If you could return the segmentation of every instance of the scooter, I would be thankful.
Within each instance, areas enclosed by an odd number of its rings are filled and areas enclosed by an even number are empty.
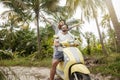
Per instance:
[[[72,43],[67,41],[65,41],[60,44],[63,46],[64,46],[63,51],[64,57],[64,61],[62,61],[57,65],[56,72],[57,76],[61,78],[63,80],[91,80],[89,75],[90,73],[90,72],[86,66],[85,67],[84,59],[82,54],[78,48],[75,46],[79,46],[75,43],[75,40],[73,44],[73,41]]]

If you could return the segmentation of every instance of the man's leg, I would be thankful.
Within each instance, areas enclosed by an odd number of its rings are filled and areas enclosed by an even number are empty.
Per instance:
[[[50,80],[54,80],[54,78],[56,71],[56,67],[57,65],[60,61],[56,59],[53,59],[52,62],[52,67],[50,71]]]

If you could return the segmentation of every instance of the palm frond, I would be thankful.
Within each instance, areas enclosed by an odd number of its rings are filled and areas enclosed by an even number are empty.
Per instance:
[[[55,12],[57,9],[59,0],[42,0],[42,2],[41,6],[43,9],[47,9],[47,10]]]

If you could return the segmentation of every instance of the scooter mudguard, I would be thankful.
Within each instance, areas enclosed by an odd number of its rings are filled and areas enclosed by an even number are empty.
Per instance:
[[[90,74],[90,72],[86,66],[82,64],[76,64],[72,66],[71,69],[71,74],[75,72],[78,72],[86,74]]]

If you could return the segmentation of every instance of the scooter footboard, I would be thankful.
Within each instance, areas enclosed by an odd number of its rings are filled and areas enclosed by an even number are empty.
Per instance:
[[[71,69],[71,74],[75,72],[78,72],[86,74],[90,74],[90,72],[86,66],[82,64],[76,64],[72,66]]]

